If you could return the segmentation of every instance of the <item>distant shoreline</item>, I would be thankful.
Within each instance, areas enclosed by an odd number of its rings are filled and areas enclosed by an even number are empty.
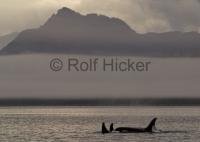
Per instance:
[[[94,99],[95,98],[87,99],[38,99],[29,99],[23,98],[21,99],[18,98],[14,99],[0,99],[0,105],[1,107],[12,106],[200,106],[200,98],[117,98],[119,99],[113,98],[115,99],[110,98],[106,98]]]

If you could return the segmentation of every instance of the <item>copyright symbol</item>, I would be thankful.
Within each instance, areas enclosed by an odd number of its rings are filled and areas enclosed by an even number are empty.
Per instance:
[[[61,71],[63,67],[63,62],[58,58],[54,58],[56,59],[52,59],[50,62],[50,66],[51,70],[57,72],[57,71]]]

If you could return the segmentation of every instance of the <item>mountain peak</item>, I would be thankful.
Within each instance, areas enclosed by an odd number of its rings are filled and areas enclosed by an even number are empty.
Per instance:
[[[160,34],[153,34],[153,33],[141,35],[132,30],[123,20],[116,18],[112,18],[104,15],[94,14],[83,15],[77,12],[65,7],[64,7],[57,11],[57,13],[50,17],[46,23],[38,29],[26,30],[19,34],[14,40],[1,50],[0,54],[10,54],[33,53],[56,53],[79,54],[86,54],[121,55],[130,55],[154,57],[176,57],[180,56],[185,57],[200,57],[200,48],[198,48],[200,44],[200,38],[199,34],[194,33],[190,33],[172,32]]]
[[[62,7],[64,8],[59,9],[56,14],[53,14],[47,21],[43,26],[40,27],[44,28],[48,28],[46,29],[51,28],[53,30],[58,30],[60,28],[66,27],[68,22],[68,24],[71,22],[73,22],[74,19],[77,19],[81,16],[81,14],[70,9],[66,7]],[[73,19],[72,21],[69,20]]]
[[[66,7],[64,7],[62,8],[57,11],[57,15],[60,16],[73,15],[78,13]]]

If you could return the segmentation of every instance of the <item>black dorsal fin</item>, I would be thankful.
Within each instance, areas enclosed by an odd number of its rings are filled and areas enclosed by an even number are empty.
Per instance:
[[[104,121],[102,124],[102,134],[104,134],[109,133],[108,129],[106,127]]]
[[[155,125],[157,118],[154,118],[150,123],[145,130],[149,132],[153,132],[153,130],[155,127]]]
[[[110,127],[110,131],[111,133],[114,129],[113,125],[115,124],[111,123]]]

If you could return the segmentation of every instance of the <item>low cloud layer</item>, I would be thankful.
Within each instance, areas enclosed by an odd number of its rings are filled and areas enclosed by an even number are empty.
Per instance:
[[[77,58],[76,56],[54,55],[21,55],[19,56],[0,56],[0,64],[1,68],[0,73],[0,91],[1,89],[0,98],[100,98],[104,97],[113,98],[131,97],[135,98],[142,97],[166,97],[199,97],[200,87],[199,88],[200,80],[200,68],[199,64],[200,60],[199,58],[171,59],[167,58],[159,59],[144,59],[152,62],[148,72],[108,72],[110,71],[103,72],[99,70],[95,72],[75,72],[77,71],[68,72],[66,66],[64,66],[63,70],[59,72],[53,72],[48,65],[53,58],[59,58],[67,61],[67,58]],[[78,58],[84,61],[91,59],[95,59],[88,56],[79,56]],[[138,58],[129,58],[134,61],[142,61]],[[99,65],[98,68],[102,68]]]
[[[156,32],[177,31],[177,30],[186,32],[189,31],[196,31],[200,32],[200,0],[123,0],[103,0],[99,1],[93,0],[34,0],[30,1],[24,0],[7,0],[5,1],[0,1],[0,35],[12,32],[19,31],[24,29],[37,27],[43,24],[51,14],[55,13],[56,10],[64,6],[71,8],[84,14],[89,13],[96,13],[103,14],[114,17],[118,17],[122,19],[128,23],[133,29],[140,33],[152,32]]]

